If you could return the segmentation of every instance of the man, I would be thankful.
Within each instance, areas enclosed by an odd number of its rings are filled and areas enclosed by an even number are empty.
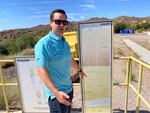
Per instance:
[[[70,113],[71,104],[73,96],[73,88],[70,73],[70,67],[72,66],[76,69],[80,76],[80,78],[82,78],[87,75],[85,75],[78,66],[78,64],[73,60],[69,45],[68,44],[63,36],[63,34],[65,31],[68,23],[67,18],[67,16],[64,10],[60,9],[55,9],[50,15],[50,24],[51,30],[48,34],[38,41],[38,42],[35,46],[35,60],[38,72],[40,77],[45,84],[45,90],[46,94],[49,98],[48,99],[50,110],[51,113]]]

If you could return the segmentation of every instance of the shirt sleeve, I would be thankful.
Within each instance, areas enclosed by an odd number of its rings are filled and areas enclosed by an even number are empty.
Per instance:
[[[48,55],[47,51],[48,53],[46,46],[46,45],[39,43],[37,43],[34,49],[35,55],[35,65],[38,67],[47,67],[48,65],[47,61],[48,63]]]

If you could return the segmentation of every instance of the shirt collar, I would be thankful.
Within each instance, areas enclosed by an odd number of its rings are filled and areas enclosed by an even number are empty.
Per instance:
[[[54,33],[50,31],[49,34],[51,36],[53,36],[51,37],[57,40],[62,41],[66,39],[64,37],[62,38],[59,37]]]

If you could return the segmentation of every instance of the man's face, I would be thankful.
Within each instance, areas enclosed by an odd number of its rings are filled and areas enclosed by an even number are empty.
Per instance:
[[[64,14],[60,13],[54,13],[54,15],[53,19],[50,24],[51,28],[52,28],[52,32],[53,32],[57,35],[61,37],[62,37],[62,36],[66,29],[67,25],[67,23],[68,23]]]

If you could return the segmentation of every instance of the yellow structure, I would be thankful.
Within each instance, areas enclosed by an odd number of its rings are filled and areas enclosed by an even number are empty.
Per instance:
[[[64,34],[64,38],[65,36],[66,40],[69,44],[70,45],[72,54],[74,58],[78,58],[78,44],[77,46],[78,41],[77,36],[77,32],[75,31],[73,32],[65,32]]]

